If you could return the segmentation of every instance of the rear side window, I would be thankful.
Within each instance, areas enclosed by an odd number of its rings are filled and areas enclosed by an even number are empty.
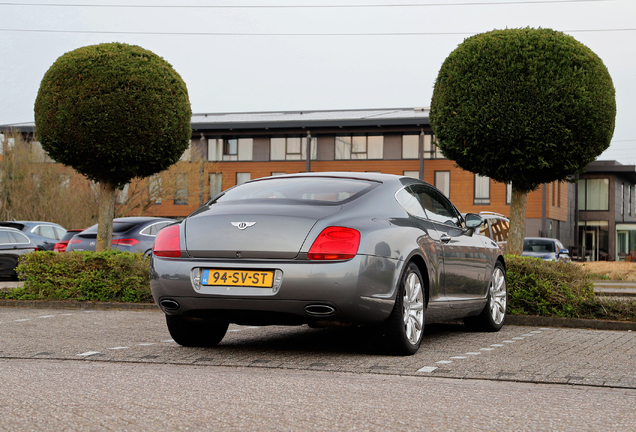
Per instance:
[[[20,233],[0,230],[0,244],[29,244],[30,240],[24,235]]]
[[[172,224],[174,222],[160,222],[149,226],[143,229],[140,233],[141,234],[151,236],[156,236],[161,229],[168,225]]]
[[[133,223],[129,222],[113,222],[113,234],[118,234],[126,232],[131,229],[140,224],[136,222]],[[87,229],[82,232],[82,234],[96,234],[98,230],[98,225],[94,225]]]
[[[0,229],[0,244],[8,244],[13,243],[12,239],[9,237],[9,233],[6,231],[1,231]]]
[[[321,177],[289,177],[291,178],[272,179],[262,180],[244,184],[229,190],[223,195],[216,199],[215,202],[222,202],[246,200],[287,200],[302,201],[310,203],[335,204],[340,204],[354,199],[375,187],[379,183],[363,180]]]

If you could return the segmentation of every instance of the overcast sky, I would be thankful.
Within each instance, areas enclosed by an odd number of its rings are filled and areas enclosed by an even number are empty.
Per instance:
[[[604,61],[614,81],[617,103],[616,127],[611,147],[600,158],[636,164],[636,0],[239,0],[18,0],[7,2],[0,0],[0,125],[33,121],[33,106],[42,77],[54,61],[64,53],[83,46],[106,42],[126,42],[151,50],[171,63],[187,84],[193,113],[429,107],[435,78],[444,60],[467,36],[495,29],[530,27],[552,28],[571,35],[589,47]]]

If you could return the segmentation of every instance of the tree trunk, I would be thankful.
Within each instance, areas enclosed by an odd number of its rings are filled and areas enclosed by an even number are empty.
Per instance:
[[[506,253],[513,255],[522,255],[523,249],[523,243],[525,235],[527,192],[516,189],[513,182],[512,188],[512,192],[510,214],[510,227],[507,242]]]
[[[98,230],[96,246],[96,251],[100,252],[111,248],[113,228],[113,221],[115,209],[116,192],[118,191],[109,182],[99,182],[99,203],[98,226]]]

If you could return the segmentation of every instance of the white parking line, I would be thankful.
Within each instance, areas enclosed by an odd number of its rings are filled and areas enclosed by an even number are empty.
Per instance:
[[[37,318],[48,318],[55,317],[55,315],[49,315],[45,316],[40,316]]]
[[[130,347],[123,346],[119,346],[117,347],[108,348],[106,349],[113,350],[117,350],[126,349]]]
[[[77,355],[77,356],[81,356],[86,357],[91,356],[97,354],[99,354],[99,352],[93,351],[89,351],[84,353],[78,354]]]
[[[467,359],[466,355],[467,356],[476,356],[482,354],[482,352],[494,351],[497,348],[504,347],[506,343],[509,344],[515,343],[518,340],[523,340],[527,337],[531,337],[536,335],[542,333],[543,330],[550,330],[541,328],[542,332],[536,330],[518,337],[513,337],[512,340],[505,340],[500,344],[492,344],[488,347],[479,348],[479,352],[467,352],[462,356],[454,356],[449,359],[457,360],[462,359]],[[426,366],[417,370],[417,372],[429,373],[435,371],[439,367],[431,366]],[[441,365],[450,364],[454,362],[451,360],[442,360],[434,362]]]
[[[13,321],[17,322],[29,321],[31,319],[18,319]]]
[[[155,343],[139,343],[136,345],[141,346],[148,346],[155,345]]]

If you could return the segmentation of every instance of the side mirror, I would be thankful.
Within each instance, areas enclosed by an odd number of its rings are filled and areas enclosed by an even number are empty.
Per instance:
[[[560,249],[557,255],[559,255],[564,254],[569,255],[569,250],[565,248],[561,248],[563,249]]]
[[[466,214],[465,219],[466,227],[470,229],[475,229],[479,227],[484,223],[484,219],[479,215],[477,214],[470,213]]]

